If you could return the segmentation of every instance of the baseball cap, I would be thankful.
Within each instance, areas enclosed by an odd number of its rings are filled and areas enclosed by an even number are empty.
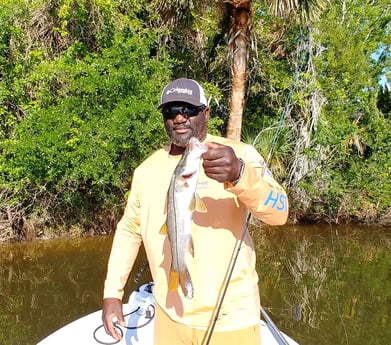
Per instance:
[[[183,102],[188,103],[195,106],[207,105],[207,102],[204,90],[200,84],[194,80],[185,78],[180,78],[171,82],[165,86],[163,90],[161,95],[160,104],[158,108],[162,108],[165,104],[173,102]]]

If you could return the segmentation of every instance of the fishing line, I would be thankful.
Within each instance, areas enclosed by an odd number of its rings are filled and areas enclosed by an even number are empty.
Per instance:
[[[288,112],[291,102],[293,93],[294,85],[298,77],[300,71],[299,67],[295,72],[294,79],[291,83],[289,91],[288,96],[285,102],[284,108],[280,116],[278,124],[276,128],[267,158],[265,162],[265,166],[262,173],[262,177],[264,176],[270,163],[274,148],[276,146],[279,135],[281,130],[282,124]],[[209,343],[213,333],[222,305],[224,299],[228,288],[229,282],[233,273],[234,268],[236,264],[241,246],[244,240],[245,235],[248,230],[248,225],[250,221],[251,217],[251,213],[249,212],[241,237],[241,239],[233,262],[229,270],[228,277],[227,281],[224,287],[223,293],[219,302],[217,310],[210,329],[208,333],[207,341],[205,345],[209,345]]]
[[[298,71],[296,71],[294,80],[291,85],[284,107],[284,109],[282,112],[280,116],[279,121],[276,127],[276,131],[275,131],[268,155],[266,161],[266,167],[269,166],[272,156],[274,152],[274,147],[276,146],[277,142],[282,126],[282,124],[285,119],[286,115],[288,112],[289,106],[290,106],[294,88],[293,86],[296,80],[298,75]]]
[[[329,220],[330,234],[332,250],[333,256],[332,254],[333,262],[333,268],[335,279],[336,302],[338,316],[340,319],[344,334],[346,342],[346,344],[349,344],[348,336],[345,323],[342,316],[341,307],[339,300],[339,296],[340,294],[338,286],[339,281],[339,277],[337,269],[337,264],[336,251],[336,247],[334,239],[333,231],[331,223],[331,215],[330,206],[329,209]]]
[[[293,79],[289,86],[289,90],[288,95],[285,101],[284,108],[281,113],[271,145],[268,154],[266,161],[266,166],[269,166],[279,135],[282,127],[282,124],[285,119],[291,105],[295,85],[297,84],[300,74],[302,70],[302,66],[305,66],[306,62],[305,61],[305,53],[304,49],[301,49],[299,63],[294,72]]]

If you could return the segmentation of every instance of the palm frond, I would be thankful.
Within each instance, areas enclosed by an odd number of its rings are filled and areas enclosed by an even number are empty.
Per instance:
[[[284,17],[289,17],[298,18],[301,22],[306,24],[310,23],[319,19],[321,15],[328,7],[330,3],[329,0],[265,0],[270,6],[271,13],[277,16]]]
[[[163,23],[170,25],[168,26],[173,26],[181,24],[185,24],[190,21],[191,13],[194,8],[194,0],[160,0],[156,2],[157,4],[157,10],[161,17]]]
[[[263,129],[256,133],[253,129],[244,128],[242,134],[242,141],[249,144],[253,145],[255,148],[265,159],[270,158],[269,165],[273,167],[273,170],[282,171],[287,158],[292,151],[293,147],[293,137],[288,127],[277,128],[277,126],[270,126]],[[277,132],[278,129],[278,137],[274,138]]]

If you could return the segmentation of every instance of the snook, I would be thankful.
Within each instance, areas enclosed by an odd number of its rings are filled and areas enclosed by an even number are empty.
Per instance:
[[[192,215],[195,210],[202,212],[206,212],[206,207],[196,194],[200,165],[201,155],[207,151],[207,147],[201,143],[194,137],[192,137],[172,176],[167,199],[167,218],[166,223],[162,229],[162,233],[168,233],[168,237],[170,242],[172,259],[169,280],[169,290],[176,290],[180,285],[184,294],[187,299],[193,298],[193,287],[191,277],[185,261],[185,254],[188,250],[193,256],[194,252],[192,237]]]

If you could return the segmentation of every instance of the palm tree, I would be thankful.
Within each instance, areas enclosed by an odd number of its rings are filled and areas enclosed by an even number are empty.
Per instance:
[[[245,106],[245,100],[247,77],[247,72],[250,38],[251,33],[250,30],[252,17],[251,0],[232,0],[232,11],[231,15],[230,38],[228,42],[228,48],[231,58],[231,84],[230,111],[227,130],[227,137],[234,140],[241,140],[242,119]],[[292,16],[306,23],[316,20],[327,6],[329,0],[265,0],[266,3],[270,5],[271,10],[274,15],[288,18]]]
[[[242,119],[246,101],[246,87],[248,75],[248,70],[249,48],[251,39],[252,9],[252,0],[218,0],[215,5],[227,11],[223,16],[230,18],[229,30],[228,49],[230,59],[231,85],[229,105],[229,114],[227,130],[227,137],[234,140],[241,140]],[[295,17],[307,23],[317,18],[327,6],[329,0],[263,0],[269,5],[272,12],[277,16],[288,18]],[[171,24],[172,27],[185,24],[189,24],[192,13],[196,8],[196,5],[201,6],[202,1],[195,2],[194,0],[157,0],[157,8],[164,22]],[[205,4],[210,3],[205,0]]]
[[[241,140],[242,117],[245,106],[245,101],[247,77],[247,70],[249,50],[250,34],[250,27],[252,19],[251,0],[239,1],[241,0],[233,0],[228,45],[229,55],[231,58],[231,92],[229,104],[230,109],[227,130],[227,137],[236,140]]]

